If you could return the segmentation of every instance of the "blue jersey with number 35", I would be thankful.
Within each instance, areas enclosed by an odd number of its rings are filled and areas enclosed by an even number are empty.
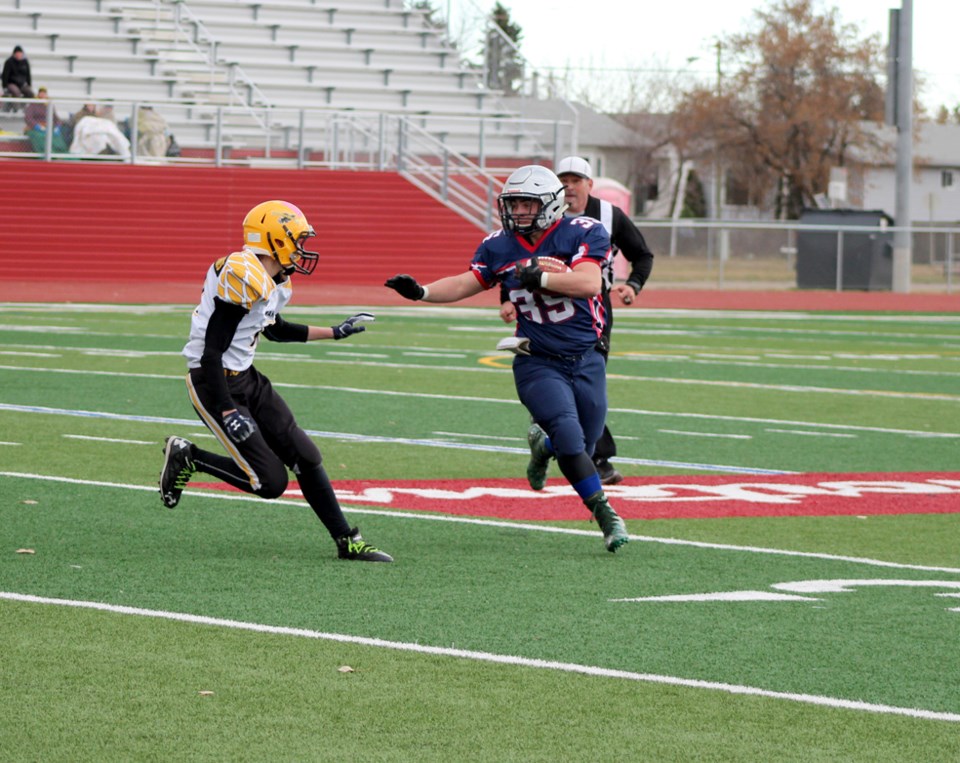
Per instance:
[[[534,246],[524,238],[502,230],[490,234],[479,246],[471,264],[471,270],[487,290],[503,282],[517,311],[516,336],[528,337],[535,352],[561,356],[580,355],[596,345],[607,319],[600,296],[587,299],[570,297],[537,290],[532,292],[524,288],[515,274],[517,264],[526,264],[531,257],[555,257],[573,268],[586,260],[602,267],[611,256],[609,236],[600,222],[588,217],[560,218]]]

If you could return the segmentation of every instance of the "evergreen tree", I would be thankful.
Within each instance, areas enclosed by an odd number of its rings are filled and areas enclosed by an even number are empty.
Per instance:
[[[518,94],[522,88],[523,70],[523,60],[519,50],[522,37],[522,28],[511,21],[509,10],[498,1],[491,14],[491,27],[487,33],[485,53],[487,78],[487,86],[492,89],[502,91],[506,95],[510,96]]]

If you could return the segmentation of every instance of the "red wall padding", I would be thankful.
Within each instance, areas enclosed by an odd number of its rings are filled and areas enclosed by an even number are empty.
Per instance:
[[[112,280],[129,278],[195,283],[211,261],[241,246],[241,222],[247,211],[258,202],[275,198],[289,201],[302,208],[318,234],[312,247],[322,255],[314,276],[329,284],[377,285],[394,272],[410,272],[424,282],[465,269],[485,233],[393,173],[138,165],[0,160],[0,185],[3,201],[3,231],[0,237],[0,281],[29,279]]]

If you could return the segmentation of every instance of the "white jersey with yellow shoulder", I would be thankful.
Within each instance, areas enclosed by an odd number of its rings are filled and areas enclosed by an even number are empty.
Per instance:
[[[244,371],[252,365],[256,348],[261,331],[276,321],[276,317],[292,297],[292,286],[289,278],[278,284],[268,275],[257,255],[248,250],[243,250],[216,261],[207,272],[201,299],[192,316],[190,338],[183,350],[189,368],[198,368],[203,351],[207,326],[214,309],[214,298],[242,306],[248,311],[239,324],[230,346],[222,357],[223,368],[235,371]]]

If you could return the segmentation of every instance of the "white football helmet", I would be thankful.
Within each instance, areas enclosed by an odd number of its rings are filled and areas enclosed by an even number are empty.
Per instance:
[[[539,165],[529,165],[518,168],[509,176],[498,199],[498,212],[504,229],[519,234],[525,234],[538,230],[546,230],[562,217],[568,205],[564,201],[564,187],[560,180],[551,170]],[[540,210],[527,214],[514,214],[511,202],[520,199],[540,201]]]

